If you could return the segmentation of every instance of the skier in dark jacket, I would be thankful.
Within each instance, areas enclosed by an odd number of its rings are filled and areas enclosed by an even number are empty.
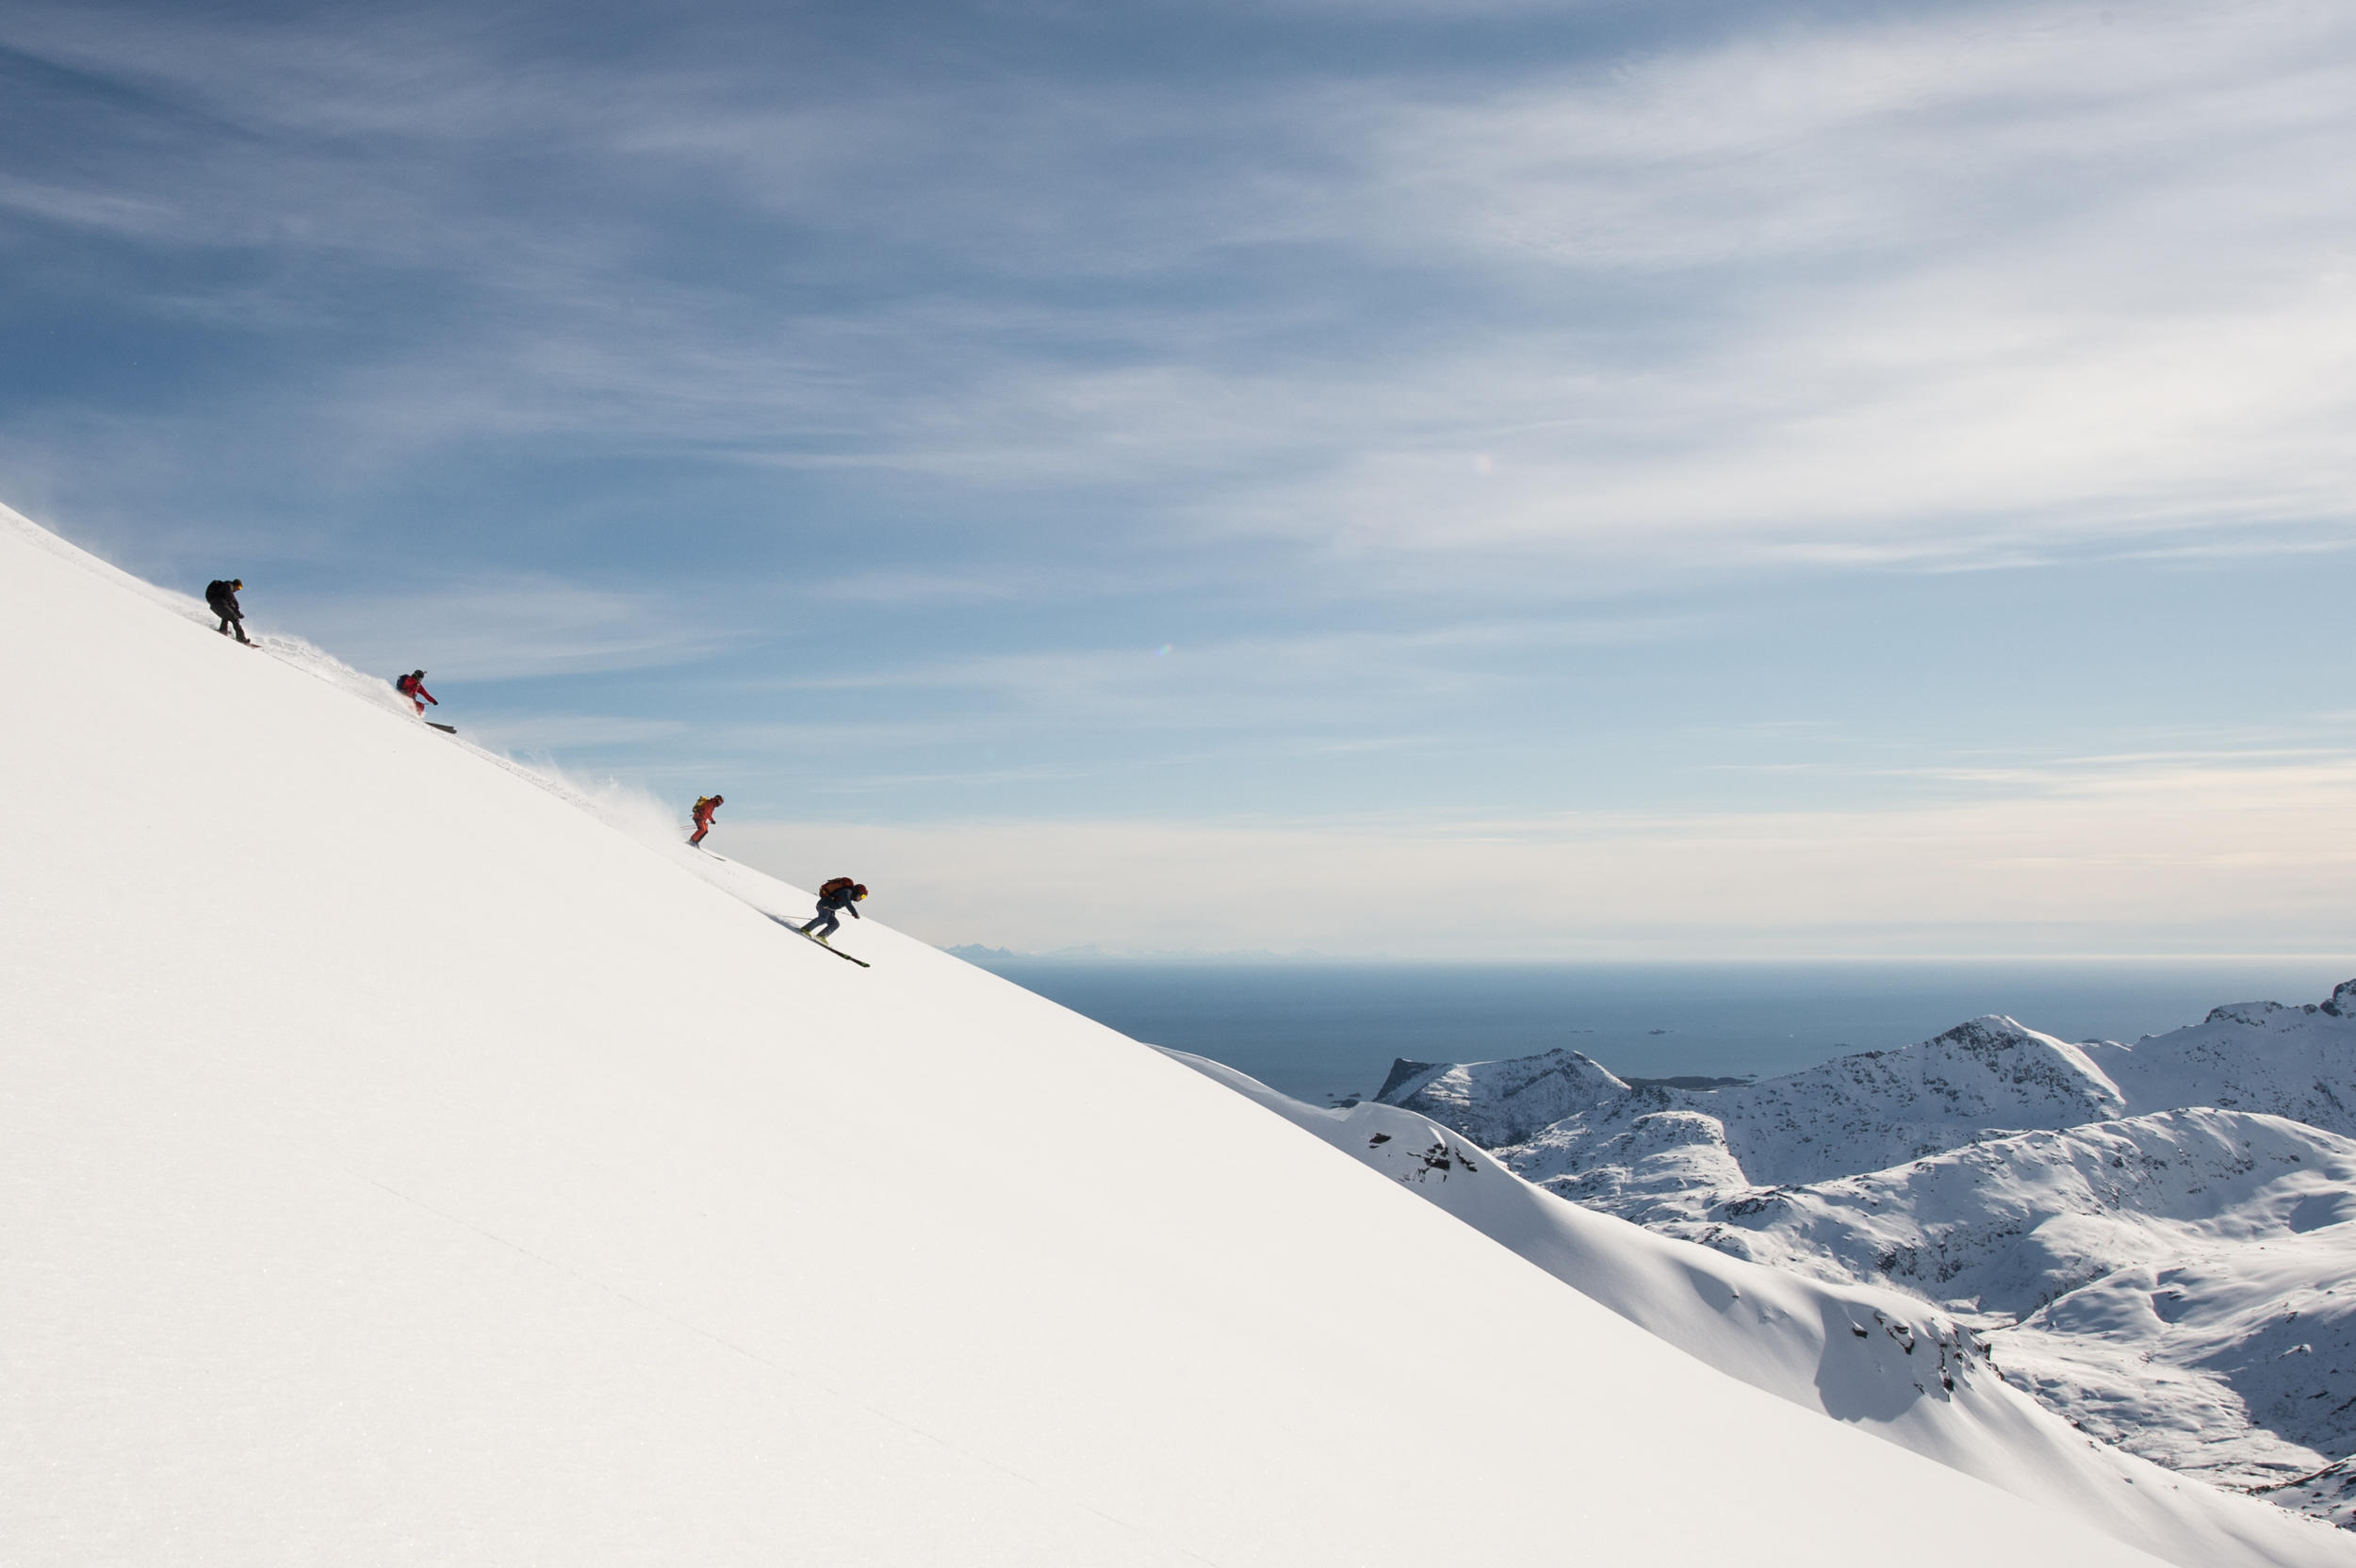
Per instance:
[[[224,636],[231,634],[233,628],[237,641],[252,646],[252,641],[243,630],[241,610],[236,594],[244,587],[241,580],[214,580],[205,589],[207,606],[221,618],[218,631]]]
[[[429,703],[438,707],[438,701],[424,688],[422,681],[426,672],[420,669],[398,678],[395,683],[397,690],[411,700],[420,717]]]
[[[836,877],[822,885],[817,903],[817,916],[799,928],[803,933],[824,942],[839,926],[838,911],[846,911],[854,918],[863,918],[855,905],[867,896],[868,888],[846,877]]]
[[[699,797],[692,809],[691,815],[695,828],[688,841],[689,846],[698,846],[710,830],[716,808],[724,803],[724,796],[716,793],[708,797]]]

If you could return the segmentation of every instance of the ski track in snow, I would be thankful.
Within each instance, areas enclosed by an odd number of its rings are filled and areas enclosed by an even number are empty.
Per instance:
[[[811,895],[685,845],[667,810],[637,794],[569,784],[423,727],[387,686],[292,638],[234,648],[193,601],[127,578],[0,509],[0,555],[56,658],[11,684],[0,908],[0,1359],[10,1389],[0,1429],[0,1560],[13,1563],[679,1563],[1396,1565],[1537,1559],[1853,1568],[2131,1563],[2348,1565],[2345,1535],[2160,1471],[2069,1430],[1991,1374],[1983,1337],[1904,1297],[1765,1268],[1555,1202],[1425,1117],[1383,1105],[1312,1113],[1223,1070],[1170,1059],[867,919],[849,925],[873,972],[802,951],[771,920],[807,917]],[[1406,1488],[1479,1506],[1399,1508]]]

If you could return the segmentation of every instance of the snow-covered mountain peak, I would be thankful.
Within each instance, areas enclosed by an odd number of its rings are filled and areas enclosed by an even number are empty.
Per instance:
[[[1717,1116],[1726,1127],[1729,1151],[1753,1184],[1814,1182],[1862,1169],[1873,1169],[2021,1129],[2067,1126],[2117,1115],[2124,1100],[2119,1088],[2084,1050],[1999,1015],[1969,1021],[1913,1047],[1847,1055],[1792,1075],[1682,1098],[1685,1107]]]
[[[2096,1041],[2084,1052],[2127,1093],[2130,1112],[2205,1105],[2286,1116],[2344,1135],[2356,1135],[2356,981],[2343,982],[2324,1003],[2288,1005],[2273,1002],[2233,1004],[2214,1008],[2201,1023],[2126,1044]]]
[[[1487,1062],[1445,1065],[1397,1060],[1375,1100],[1428,1115],[1488,1148],[1515,1142],[1565,1117],[1628,1093],[1630,1086],[1592,1058],[1575,1050],[1557,1048],[1537,1055]]]
[[[1957,1025],[1900,1054],[1914,1054],[1922,1062],[1924,1081],[1953,1081],[1953,1074],[1941,1070],[1950,1064],[1968,1060],[1990,1079],[2015,1086],[2022,1091],[2020,1102],[2097,1107],[2115,1112],[2125,1102],[2123,1094],[2082,1047],[2027,1027],[2006,1015],[1985,1015]]]

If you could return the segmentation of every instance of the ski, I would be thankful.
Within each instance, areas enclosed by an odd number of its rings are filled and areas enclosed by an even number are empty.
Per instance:
[[[873,967],[865,960],[859,959],[846,953],[833,948],[830,943],[798,928],[789,923],[778,921],[780,924],[790,931],[836,956],[854,963],[862,968]]]
[[[457,733],[457,727],[425,720],[429,727],[444,732],[453,734]]]

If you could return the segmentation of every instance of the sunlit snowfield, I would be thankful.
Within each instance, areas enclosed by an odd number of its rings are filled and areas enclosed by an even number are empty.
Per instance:
[[[1564,1046],[1591,1054],[1623,1076],[1773,1075],[1803,1069],[1847,1051],[1893,1049],[1918,1042],[1970,1018],[1998,1012],[2062,1038],[2133,1038],[2198,1021],[2218,1004],[2250,1000],[2313,1001],[2356,969],[2354,957],[2311,961],[2247,959],[1962,964],[1438,965],[1183,963],[999,959],[987,967],[1127,1035],[1214,1058],[1294,1096],[1315,1099],[1374,1092],[1394,1058],[1462,1061],[1508,1057]]]
[[[0,1441],[0,1562],[843,1564],[1280,1567],[1541,1560],[1570,1538],[1593,1560],[1873,1568],[1901,1541],[1922,1568],[2119,1563],[2345,1565],[2337,1533],[2087,1441],[1998,1377],[1969,1335],[1896,1296],[1814,1285],[1552,1201],[1488,1163],[1475,1197],[1548,1267],[1285,1122],[1331,1115],[1169,1059],[892,929],[861,922],[856,971],[778,929],[809,893],[684,846],[659,808],[634,831],[565,786],[418,725],[384,685],[295,639],[224,644],[193,602],[121,575],[0,509],[0,558],[43,640],[77,656],[31,662],[8,693],[34,747],[0,775],[6,883],[33,895],[1,903],[0,1250],[12,1441]],[[1407,1380],[1377,1373],[1413,1343],[1449,1345],[1450,1374]],[[1479,1509],[1397,1510],[1401,1477]],[[1742,1462],[1692,1480],[1695,1433]]]

